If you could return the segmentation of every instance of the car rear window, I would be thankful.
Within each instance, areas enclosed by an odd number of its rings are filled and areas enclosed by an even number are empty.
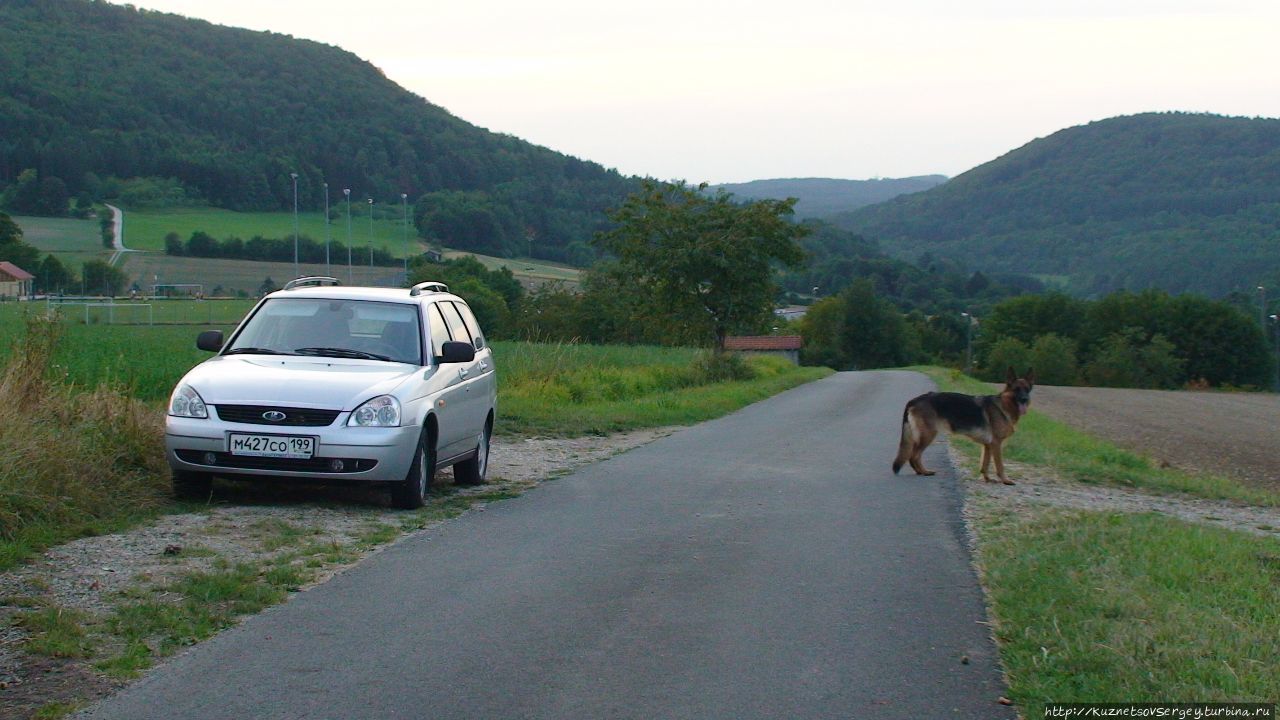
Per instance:
[[[475,317],[468,306],[464,303],[458,302],[454,302],[455,307],[460,313],[467,327],[471,334],[472,342],[477,350],[483,349],[485,345],[485,341]]]

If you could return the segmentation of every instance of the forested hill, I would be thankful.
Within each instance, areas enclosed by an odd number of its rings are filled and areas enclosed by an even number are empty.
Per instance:
[[[819,178],[766,179],[740,183],[731,183],[712,186],[709,190],[723,189],[743,200],[798,198],[795,208],[796,217],[802,219],[827,217],[891,199],[900,195],[927,190],[948,180],[940,174],[902,178],[887,178],[862,180]]]
[[[936,188],[836,217],[837,225],[875,239],[889,253],[914,260],[924,253],[961,262],[971,269],[1007,271],[1069,276],[1069,288],[1083,294],[1153,287],[1221,295],[1280,277],[1280,120],[1239,118],[1197,114],[1163,113],[1119,117],[1070,128],[1035,141],[961,175]]]
[[[63,181],[73,196],[110,177],[177,177],[190,193],[212,205],[245,210],[292,208],[291,172],[299,172],[300,205],[313,209],[322,205],[322,182],[328,181],[333,196],[350,187],[355,197],[399,204],[403,192],[413,201],[425,193],[445,191],[458,212],[478,214],[500,237],[525,248],[527,234],[536,235],[538,248],[584,241],[603,219],[602,211],[632,191],[634,182],[600,166],[474,126],[396,85],[374,66],[339,48],[277,34],[231,28],[177,16],[88,0],[3,0],[0,4],[0,189],[13,183],[26,168]]]

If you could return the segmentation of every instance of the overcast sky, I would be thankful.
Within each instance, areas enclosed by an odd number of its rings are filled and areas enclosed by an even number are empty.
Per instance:
[[[631,174],[695,181],[730,182],[779,177],[897,177],[936,173],[953,176],[1055,130],[1121,114],[1173,110],[1280,118],[1280,2],[1271,0],[1075,0],[1066,3],[1029,0],[777,0],[773,2],[678,0],[615,3],[599,0],[451,0],[369,0],[339,3],[320,0],[135,0],[134,5],[240,27],[271,31],[337,45],[371,62],[398,84],[476,125],[512,135]]]

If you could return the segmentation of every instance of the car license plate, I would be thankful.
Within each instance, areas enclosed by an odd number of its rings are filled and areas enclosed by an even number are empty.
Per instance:
[[[291,436],[231,433],[229,437],[229,452],[233,455],[263,457],[310,459],[315,452],[316,438],[312,436]]]

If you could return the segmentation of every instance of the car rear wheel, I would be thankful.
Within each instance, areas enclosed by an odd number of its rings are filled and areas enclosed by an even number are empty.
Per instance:
[[[475,456],[470,459],[457,463],[454,467],[455,484],[462,485],[478,485],[484,483],[489,456],[490,437],[491,431],[490,427],[487,423],[482,432],[477,448]]]
[[[175,496],[180,499],[201,500],[208,500],[212,489],[212,476],[207,473],[174,470],[172,474],[172,485]]]
[[[405,479],[393,485],[391,491],[391,497],[393,506],[404,509],[414,509],[422,507],[429,492],[434,476],[436,460],[434,448],[425,429],[421,433],[413,461]]]

